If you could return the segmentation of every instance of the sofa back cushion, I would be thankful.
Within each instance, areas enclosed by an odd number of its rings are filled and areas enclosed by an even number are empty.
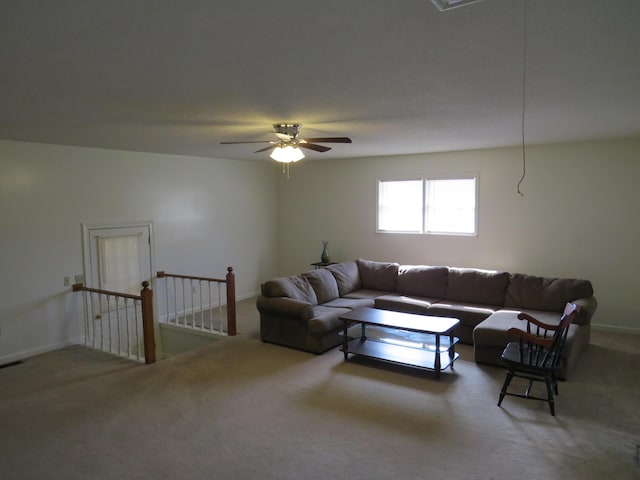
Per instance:
[[[386,291],[391,292],[395,291],[397,278],[398,274],[399,264],[396,263],[371,261],[360,258],[357,262],[363,289]]]
[[[448,268],[444,266],[403,265],[399,267],[396,285],[396,291],[404,295],[416,296],[440,299],[446,298],[448,279]]]
[[[338,285],[333,275],[325,269],[316,269],[303,273],[303,276],[307,278],[311,285],[316,295],[318,304],[323,304],[336,299],[339,295]]]
[[[560,278],[551,278],[515,273],[511,275],[505,299],[505,306],[523,309],[545,310],[559,312],[563,312],[566,303],[582,298],[587,298],[593,296],[592,284],[587,280]]]
[[[317,305],[318,301],[315,293],[308,279],[301,275],[287,277],[280,277],[272,279],[262,284],[261,291],[264,297],[285,297],[308,302],[312,305]]]
[[[339,295],[343,296],[355,290],[362,288],[358,266],[356,260],[352,260],[331,265],[325,268],[334,276],[338,287]]]
[[[478,304],[504,306],[506,292],[509,282],[510,275],[506,272],[491,271],[487,270],[458,268],[449,268],[447,295],[445,299]]]

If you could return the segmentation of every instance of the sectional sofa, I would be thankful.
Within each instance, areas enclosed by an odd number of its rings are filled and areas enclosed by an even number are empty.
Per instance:
[[[564,351],[564,365],[559,377],[565,379],[590,341],[590,320],[598,307],[591,283],[587,280],[539,277],[525,274],[443,266],[409,265],[361,259],[336,264],[290,277],[275,278],[264,283],[256,304],[260,314],[260,331],[262,341],[304,350],[318,354],[337,346],[342,342],[340,335],[343,323],[338,317],[355,308],[365,306],[418,314],[459,318],[460,322],[454,333],[462,343],[473,344],[476,363],[502,365],[501,354],[509,339],[507,332],[511,326],[523,327],[523,322],[517,319],[518,312],[526,312],[547,323],[557,323],[568,300],[580,306],[579,316],[570,329]]]

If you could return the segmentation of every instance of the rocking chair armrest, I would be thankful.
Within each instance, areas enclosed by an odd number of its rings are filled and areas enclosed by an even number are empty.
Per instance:
[[[520,338],[534,344],[542,346],[551,346],[553,339],[551,338],[546,338],[535,335],[524,331],[515,327],[513,327],[508,329],[508,334],[512,336]]]
[[[524,312],[520,312],[517,317],[517,318],[521,320],[525,320],[547,330],[555,331],[558,327],[557,325],[547,324]]]

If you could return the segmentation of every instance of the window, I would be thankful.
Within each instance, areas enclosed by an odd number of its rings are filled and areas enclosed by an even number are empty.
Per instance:
[[[378,230],[383,231],[390,231],[412,233],[421,233],[423,225],[423,180],[407,180],[405,181],[380,181],[378,192]]]
[[[464,178],[434,178],[389,181],[381,180],[378,185],[377,232],[467,235],[477,235],[477,198],[476,177],[466,177]]]
[[[139,235],[127,235],[125,236],[108,236],[98,237],[98,249],[99,285],[101,289],[138,295],[141,289],[142,279],[140,273],[139,248],[138,249]]]

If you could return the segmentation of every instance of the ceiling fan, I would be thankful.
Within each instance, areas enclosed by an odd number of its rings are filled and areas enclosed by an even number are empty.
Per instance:
[[[347,137],[335,137],[299,138],[301,124],[293,123],[278,123],[273,124],[274,132],[278,140],[270,141],[271,140],[249,141],[223,142],[221,144],[270,143],[270,145],[253,152],[256,153],[272,150],[270,156],[275,160],[282,163],[289,163],[297,161],[305,157],[300,148],[307,149],[319,152],[326,152],[332,148],[318,143],[352,143],[351,139]]]

